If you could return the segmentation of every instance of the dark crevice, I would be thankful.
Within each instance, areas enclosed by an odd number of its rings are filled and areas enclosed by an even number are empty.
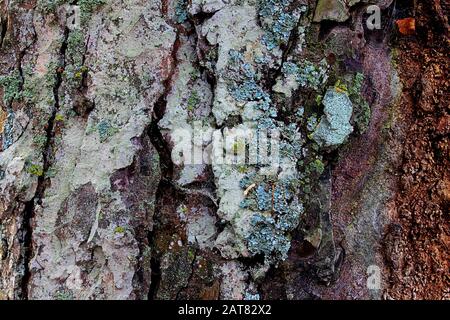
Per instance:
[[[151,281],[148,296],[148,300],[155,300],[161,279],[160,260],[160,253],[156,252],[158,232],[159,223],[158,222],[163,206],[163,197],[169,190],[173,189],[171,186],[174,165],[172,161],[170,148],[166,142],[160,130],[158,124],[165,114],[167,102],[167,97],[170,92],[173,76],[177,67],[177,53],[180,45],[179,32],[178,29],[172,53],[172,67],[169,75],[164,82],[164,91],[153,107],[152,121],[148,129],[147,133],[153,146],[158,153],[161,173],[160,181],[156,192],[155,199],[156,205],[154,215],[154,225],[153,230],[149,232],[147,236],[150,248],[152,249],[152,255],[150,263],[151,271]]]
[[[214,16],[219,10],[218,10],[214,12],[207,12],[209,13],[204,12],[200,12],[192,16],[189,20],[195,25],[201,25],[208,20]]]
[[[164,237],[174,232],[172,222],[162,214],[167,211],[166,206],[176,205],[167,203],[168,194],[173,195],[169,198],[178,202],[193,196],[202,198],[204,203],[212,208],[217,207],[217,202],[214,195],[215,187],[213,183],[194,183],[185,188],[181,187],[173,181],[174,169],[174,165],[171,155],[171,147],[158,126],[159,121],[164,117],[167,105],[167,97],[171,89],[174,75],[177,68],[177,55],[180,45],[180,34],[186,34],[186,29],[174,25],[177,31],[177,35],[172,54],[173,65],[169,75],[164,82],[164,91],[154,106],[152,116],[152,121],[147,131],[152,144],[159,154],[161,174],[161,177],[155,197],[155,201],[156,205],[153,220],[153,230],[148,233],[148,239],[149,245],[152,250],[150,265],[151,269],[151,281],[148,296],[149,301],[157,299],[162,278],[161,261],[163,253],[159,244]],[[201,66],[200,61],[198,60],[193,64],[201,73],[206,76],[206,81],[210,84],[212,93],[214,95],[215,81],[213,75],[209,74],[206,68]],[[188,22],[193,26],[201,24],[213,15],[200,13],[194,16],[190,16]],[[193,27],[187,36],[194,37],[194,42],[197,48],[199,44],[199,36]],[[196,257],[198,253],[197,248],[192,263],[192,270],[189,276],[188,284],[195,273],[195,265]],[[176,292],[176,298],[179,298],[185,288],[182,288]]]
[[[161,270],[160,265],[161,253],[156,251],[159,232],[158,228],[162,222],[158,221],[164,204],[162,199],[168,190],[173,190],[171,183],[173,172],[173,164],[170,151],[158,127],[158,123],[164,114],[165,109],[166,95],[163,95],[156,104],[154,108],[154,116],[148,132],[152,144],[159,154],[160,163],[161,177],[155,196],[155,201],[156,205],[153,219],[154,223],[153,230],[147,234],[149,245],[152,251],[150,263],[151,273],[151,279],[148,295],[148,300],[155,300],[157,295],[161,279]]]
[[[149,300],[153,300],[157,297],[156,296],[159,286],[161,279],[160,260],[155,257],[151,257],[151,282],[148,297]]]
[[[170,149],[165,140],[159,128],[158,124],[160,117],[153,117],[152,122],[148,131],[149,136],[152,144],[157,151],[160,159],[161,179],[171,180],[173,175],[173,171],[174,165],[171,158],[171,153]],[[160,99],[155,106],[154,113],[157,114],[159,113],[158,109],[158,105],[162,100]],[[165,114],[163,110],[162,115]],[[165,104],[164,107],[165,110]]]
[[[333,30],[338,26],[347,27],[351,30],[352,25],[352,21],[350,18],[344,22],[340,22],[328,20],[325,20],[320,22],[320,26],[318,40],[320,41],[324,41]]]
[[[29,268],[29,264],[31,260],[32,254],[32,230],[31,221],[33,216],[34,208],[34,199],[33,199],[25,204],[25,207],[22,224],[20,230],[20,236],[19,240],[22,244],[21,250],[21,257],[19,262],[23,267],[23,274],[20,285],[20,290],[18,295],[19,299],[26,300],[28,299],[28,285],[31,274]]]
[[[149,246],[152,250],[150,263],[151,271],[151,281],[148,296],[148,300],[153,300],[157,299],[162,276],[161,267],[161,258],[164,253],[161,249],[160,245],[165,235],[174,233],[176,228],[173,222],[167,220],[168,216],[164,216],[163,212],[167,212],[167,210],[164,211],[165,207],[172,205],[167,203],[169,198],[172,203],[172,199],[183,199],[172,186],[170,181],[167,179],[161,179],[155,198],[156,203],[155,212],[153,219],[153,230],[147,234]],[[172,207],[169,211],[174,209]]]
[[[6,36],[6,35],[8,28],[8,16],[5,16],[4,19],[1,19],[1,25],[0,42],[0,49],[3,45],[3,42]]]
[[[86,71],[85,70],[82,74],[81,86],[80,90],[83,92],[87,90],[87,80],[88,72]],[[86,56],[88,49],[90,38],[90,33],[86,39],[84,51],[82,57],[82,62],[81,64],[84,68],[86,61]],[[89,112],[90,114],[90,111]]]
[[[52,112],[45,129],[46,135],[46,141],[42,150],[43,174],[38,177],[38,183],[34,197],[29,201],[25,203],[25,211],[21,229],[23,233],[23,260],[24,272],[21,285],[20,299],[27,300],[28,298],[28,287],[31,274],[29,266],[33,254],[32,239],[32,220],[34,216],[35,206],[36,204],[41,205],[45,190],[48,184],[46,174],[51,164],[52,143],[54,135],[54,126],[56,114],[60,108],[59,94],[59,90],[62,83],[62,73],[60,69],[56,70],[56,82],[53,88],[54,101],[54,106]],[[60,58],[63,67],[65,64],[65,58],[67,47],[67,42],[69,33],[69,29],[66,29],[64,35],[64,40],[60,49]]]
[[[170,182],[173,172],[173,165],[170,154],[170,151],[158,127],[158,122],[164,113],[166,97],[164,94],[156,104],[154,108],[154,116],[148,132],[152,144],[158,152],[160,161],[161,178],[155,196],[155,201],[156,205],[154,215],[154,226],[152,231],[148,233],[148,239],[149,245],[152,251],[152,255],[150,263],[151,273],[151,280],[148,295],[148,300],[154,300],[156,297],[161,279],[160,260],[160,254],[155,251],[158,233],[156,229],[158,225],[158,218],[161,212],[162,206],[162,198],[168,187],[170,188]]]
[[[265,260],[265,256],[263,253],[259,253],[251,257],[238,257],[237,260],[238,261],[244,265],[246,269],[256,266],[260,265],[264,265]]]

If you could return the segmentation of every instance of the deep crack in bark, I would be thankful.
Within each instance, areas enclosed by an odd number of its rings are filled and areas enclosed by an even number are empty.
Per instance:
[[[172,82],[175,71],[177,67],[177,54],[180,42],[179,35],[179,30],[177,29],[175,42],[171,54],[172,60],[172,64],[170,72],[167,78],[164,82],[164,91],[154,106],[151,123],[147,133],[152,144],[158,153],[160,162],[161,177],[155,197],[155,205],[154,220],[157,220],[158,215],[161,211],[162,201],[161,203],[162,196],[165,192],[166,188],[172,184],[166,182],[172,181],[173,169],[173,164],[170,149],[165,141],[159,128],[158,124],[164,115],[166,109],[167,97],[170,92]],[[152,250],[150,268],[151,266],[151,280],[148,295],[149,300],[155,299],[161,278],[160,261],[160,255],[154,251],[157,233],[155,232],[156,224],[155,222],[153,230],[148,233],[148,238],[149,244]]]
[[[60,108],[59,93],[59,89],[62,83],[62,72],[59,68],[56,71],[56,81],[53,90],[53,94],[55,102],[46,129],[46,140],[42,150],[43,164],[42,176],[41,174],[38,178],[38,183],[34,197],[25,204],[25,211],[21,228],[23,235],[23,259],[24,273],[21,282],[21,286],[20,299],[27,300],[28,298],[28,287],[31,274],[29,265],[33,255],[32,232],[33,234],[32,223],[36,204],[41,205],[45,190],[47,186],[46,174],[50,166],[50,156],[52,152],[52,141],[54,137],[54,127],[56,115]],[[66,28],[64,34],[64,39],[60,49],[60,58],[64,68],[69,33],[69,29]]]

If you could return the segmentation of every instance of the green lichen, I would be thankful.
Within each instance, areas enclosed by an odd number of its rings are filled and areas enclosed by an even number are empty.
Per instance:
[[[349,96],[351,100],[354,105],[354,120],[356,127],[357,131],[361,134],[367,131],[370,122],[371,116],[371,110],[370,106],[364,98],[361,93],[362,87],[364,80],[364,75],[361,73],[357,73],[354,77],[352,82],[349,87],[348,92]]]
[[[67,49],[66,54],[73,64],[77,65],[81,65],[83,61],[83,54],[85,49],[84,46],[84,39],[85,39],[84,35],[82,31],[78,29],[75,30],[70,32],[68,37],[67,40]]]
[[[238,172],[241,173],[247,173],[249,169],[248,166],[244,165],[238,165],[237,168]]]
[[[60,63],[53,61],[51,61],[47,66],[47,71],[45,75],[44,76],[44,86],[45,90],[43,90],[43,91],[45,95],[45,101],[46,101],[48,105],[54,105],[55,103],[55,97],[53,91],[55,87],[58,80],[57,74],[60,67],[61,67]]]
[[[357,104],[355,109],[354,122],[355,120],[356,127],[359,133],[362,134],[366,132],[369,126],[371,117],[371,109],[368,103],[364,101],[360,104]]]
[[[81,24],[84,25],[88,23],[92,15],[97,8],[105,4],[106,4],[106,0],[78,0],[78,4],[80,7],[80,13],[81,11],[80,20]]]
[[[335,84],[334,87],[335,91],[338,92],[343,92],[348,93],[348,89],[346,84],[341,82],[339,79]]]
[[[100,6],[106,3],[106,0],[80,0],[76,3],[80,8],[80,22],[83,26],[88,23],[94,11]],[[41,13],[47,14],[56,13],[59,6],[69,3],[72,1],[64,0],[38,0],[37,4],[37,8]]]
[[[38,0],[37,3],[37,9],[41,12],[46,14],[55,13],[58,7],[61,5],[65,4],[67,1],[68,0]]]
[[[191,262],[192,261],[195,259],[195,250],[193,248],[189,248],[188,251],[188,258]]]
[[[65,120],[63,115],[59,114],[58,113],[55,117],[55,122],[59,122],[60,123],[64,122],[64,120]]]
[[[29,174],[34,175],[40,177],[44,175],[44,170],[42,166],[35,164],[31,164],[31,163],[26,166],[26,170]]]
[[[70,32],[67,41],[66,62],[66,66],[63,74],[67,82],[70,87],[75,88],[80,86],[84,75],[88,72],[88,68],[83,65],[84,61],[85,43],[85,37],[83,33],[79,28]]]
[[[33,137],[33,144],[37,146],[39,148],[43,148],[45,145],[47,141],[47,137],[45,135],[41,134],[38,134]]]
[[[28,103],[37,103],[39,97],[42,92],[41,88],[42,84],[42,80],[36,76],[32,66],[30,65],[25,65],[23,68],[23,75],[24,81],[23,85],[22,94],[24,101]],[[53,95],[52,90],[45,90],[48,91]]]
[[[186,205],[182,205],[180,208],[181,212],[185,215],[188,214],[188,209]]]
[[[316,95],[315,101],[317,105],[321,105],[323,98],[323,96],[321,95]]]
[[[320,176],[323,172],[325,168],[324,165],[324,163],[319,159],[315,159],[317,160],[312,161],[310,165],[311,166],[311,170],[319,174]]]
[[[59,290],[61,291],[57,291],[54,295],[54,299],[57,300],[72,300],[74,299],[73,294],[71,291],[67,290]]]
[[[245,141],[241,140],[238,140],[234,142],[232,146],[232,151],[234,155],[242,154],[245,150],[246,146]]]
[[[118,226],[114,229],[114,233],[117,234],[121,234],[125,233],[126,229],[122,226]]]
[[[50,167],[50,169],[49,167],[45,173],[45,177],[48,178],[54,178],[56,176],[57,172],[56,168],[52,167]]]
[[[199,79],[200,75],[199,71],[196,69],[194,70],[189,73],[189,78],[190,76],[191,81],[197,81],[195,80]]]
[[[188,99],[187,104],[187,110],[191,112],[193,112],[196,108],[197,107],[199,102],[200,102],[200,99],[197,91],[192,91]]]
[[[4,91],[3,96],[4,104],[8,105],[14,101],[18,101],[23,98],[23,94],[21,89],[22,85],[22,78],[18,70],[14,70],[8,75],[0,76],[0,86],[2,86]]]

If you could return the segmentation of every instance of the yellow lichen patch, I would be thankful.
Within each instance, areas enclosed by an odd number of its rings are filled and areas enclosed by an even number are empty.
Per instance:
[[[2,134],[4,130],[4,125],[7,119],[7,114],[1,107],[0,109],[0,134]]]
[[[336,92],[341,93],[347,93],[348,91],[347,86],[339,80],[338,80],[335,85],[334,87]]]

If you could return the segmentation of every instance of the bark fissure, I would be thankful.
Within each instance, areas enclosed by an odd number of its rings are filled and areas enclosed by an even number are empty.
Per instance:
[[[3,19],[1,19],[1,23],[0,28],[1,26],[0,39],[0,49],[3,45],[3,42],[6,36],[6,35],[8,28],[8,16],[4,16],[6,17]]]
[[[162,202],[162,197],[166,191],[171,186],[170,182],[173,174],[173,164],[170,149],[165,140],[159,128],[158,124],[164,115],[167,103],[167,97],[170,92],[173,79],[177,66],[177,53],[179,48],[180,36],[180,30],[176,29],[176,36],[173,48],[171,54],[172,63],[170,72],[167,78],[164,82],[164,91],[153,107],[152,121],[147,131],[149,137],[152,144],[156,150],[159,156],[161,176],[155,196],[155,205],[154,221],[158,220],[158,217],[161,211]],[[159,253],[155,252],[154,247],[157,240],[157,233],[155,229],[156,222],[155,222],[152,230],[147,235],[149,243],[152,249],[150,265],[151,271],[151,281],[147,299],[152,300],[156,298],[161,278],[161,272],[160,268],[161,262]]]
[[[56,72],[56,81],[53,90],[54,103],[51,114],[48,120],[48,123],[45,129],[46,138],[45,143],[42,149],[42,173],[39,177],[35,194],[33,198],[25,204],[25,212],[21,228],[23,233],[23,246],[24,250],[23,259],[24,273],[21,282],[21,293],[20,298],[26,300],[28,299],[28,290],[31,273],[29,265],[34,254],[33,250],[32,235],[33,233],[32,222],[35,212],[36,205],[42,205],[42,201],[48,182],[46,175],[51,165],[52,143],[53,143],[54,133],[55,118],[60,108],[59,92],[62,82],[62,70],[65,65],[65,60],[69,30],[65,29],[64,38],[60,49],[59,56],[62,66],[51,72]]]

